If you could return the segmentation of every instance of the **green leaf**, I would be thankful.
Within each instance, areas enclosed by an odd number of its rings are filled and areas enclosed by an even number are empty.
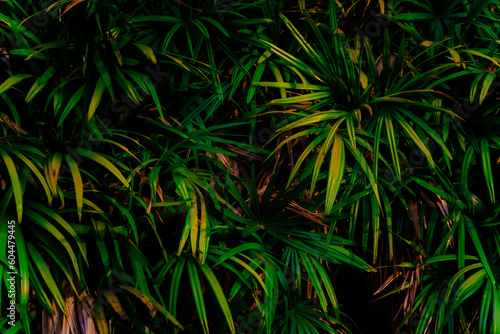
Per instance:
[[[105,85],[104,80],[100,77],[97,82],[91,100],[89,107],[87,118],[87,121],[90,121],[96,110],[102,98],[105,89]]]
[[[56,303],[66,316],[68,316],[68,312],[61,294],[48,266],[42,256],[34,246],[27,242],[27,248],[31,258],[38,269],[44,280],[44,282],[47,286],[50,292],[54,298]]]
[[[218,259],[214,264],[214,267],[220,264],[230,258],[236,255],[240,254],[249,250],[263,251],[263,246],[257,243],[244,243],[228,251],[224,252],[224,254],[220,257]]]
[[[64,121],[69,114],[75,107],[83,97],[86,86],[86,84],[83,84],[68,101],[65,108],[64,109],[58,122],[58,126],[61,126],[64,122]],[[56,111],[55,116],[57,116],[57,112]]]
[[[120,212],[123,216],[128,222],[132,230],[134,237],[135,243],[138,244],[139,240],[138,232],[136,224],[136,221],[128,209],[119,204],[115,199],[109,196],[105,196],[113,205],[117,207]]]
[[[462,215],[464,217],[467,229],[477,251],[482,264],[486,271],[492,284],[496,284],[496,279],[488,260],[485,255],[482,243],[478,233],[475,227],[469,217]]]
[[[187,261],[187,267],[189,276],[189,280],[191,287],[195,304],[199,319],[202,325],[203,330],[205,334],[208,334],[209,332],[208,322],[206,313],[205,304],[203,299],[203,295],[199,276],[196,268],[197,266],[194,261]],[[204,266],[207,266],[206,263]]]
[[[373,243],[373,264],[375,264],[378,259],[377,257],[378,255],[378,248],[379,238],[381,233],[380,228],[380,219],[381,213],[380,206],[378,205],[375,197],[374,194],[371,194],[371,198],[370,200],[372,212],[372,217]]]
[[[413,141],[426,157],[428,161],[432,168],[435,168],[435,163],[429,150],[427,146],[424,142],[417,134],[405,119],[402,118],[398,113],[394,113],[393,115],[394,117],[405,131],[405,135],[406,135],[412,139]]]
[[[37,177],[40,182],[41,183],[47,197],[48,203],[50,204],[52,198],[52,194],[49,185],[44,177],[41,173],[40,171],[35,165],[30,158],[33,159],[33,157],[28,158],[23,154],[19,151],[11,148],[7,146],[7,147],[4,148],[15,155],[25,163]]]
[[[327,312],[328,303],[319,279],[315,270],[315,267],[311,264],[311,260],[305,252],[299,252],[301,260],[311,284],[314,288],[318,296],[319,301],[322,309],[328,321],[328,310]]]
[[[493,306],[492,315],[493,313],[492,320],[492,324],[490,329],[493,333],[498,332],[500,331],[500,319],[496,316],[495,315],[499,314],[500,310],[500,294],[497,288],[494,285],[493,294]]]
[[[206,21],[210,23],[220,31],[227,37],[229,38],[230,36],[229,34],[222,24],[221,24],[215,20],[207,16],[200,17],[200,19]]]
[[[102,306],[99,302],[96,302],[93,306],[93,311],[96,327],[97,325],[98,333],[101,334],[107,334],[109,333],[108,326],[105,316],[103,307]]]
[[[234,323],[230,309],[228,303],[218,279],[210,268],[207,264],[202,264],[204,265],[198,264],[201,270],[207,279],[215,295],[225,317],[228,324],[230,330],[232,334],[236,333]],[[189,271],[189,265],[188,268]],[[190,277],[191,280],[191,274]]]
[[[0,85],[0,94],[4,93],[6,91],[21,81],[27,78],[32,77],[32,75],[24,74],[18,74],[11,77],[10,77],[6,80]]]
[[[190,232],[191,226],[191,218],[192,210],[189,210],[186,217],[185,224],[184,228],[183,228],[181,236],[177,253],[177,256],[180,256],[183,250],[188,238]]]
[[[401,181],[401,174],[399,160],[398,152],[395,134],[392,119],[392,118],[388,112],[385,116],[385,122],[390,149],[393,162],[395,166],[396,175],[398,181]]]
[[[291,104],[302,103],[315,100],[320,100],[326,98],[331,97],[331,92],[315,92],[317,93],[312,93],[281,99],[275,99],[269,102],[272,104]]]
[[[482,11],[486,9],[486,7],[493,1],[489,0],[477,0],[473,1],[468,1],[471,3],[471,7],[469,9],[467,13],[466,22],[467,25],[471,23]]]
[[[343,141],[342,137],[338,134],[335,134],[333,143],[333,147],[331,153],[331,159],[330,163],[328,180],[326,194],[325,211],[326,215],[330,213],[333,206],[336,198],[343,178],[345,167],[345,153]]]
[[[165,315],[167,319],[173,323],[182,330],[185,330],[183,326],[179,323],[175,317],[164,308],[166,307],[164,307],[155,300],[153,299],[151,300],[153,304],[159,311]]]
[[[21,184],[19,178],[16,167],[11,157],[0,147],[0,155],[6,165],[12,185],[16,207],[18,223],[22,223],[23,203],[23,189],[21,188]]]
[[[25,242],[23,233],[21,227],[23,225],[18,225],[16,224],[14,228],[14,233],[16,245],[17,255],[18,262],[19,274],[16,287],[18,287],[20,292],[19,295],[19,305],[21,318],[25,329],[29,328],[29,323],[28,306],[30,295],[30,287],[29,262],[27,248],[27,243]],[[28,334],[31,331],[27,330]]]
[[[209,216],[207,215],[206,206],[205,202],[202,197],[202,195],[200,192],[200,203],[201,209],[200,218],[199,235],[199,239],[200,261],[202,265],[205,263],[206,257],[208,252],[208,248],[210,236],[210,225]]]
[[[483,137],[480,142],[480,148],[482,163],[483,171],[486,183],[487,188],[490,196],[490,201],[495,204],[495,192],[494,185],[492,167],[491,169],[490,153],[488,139]]]
[[[247,95],[246,103],[250,103],[252,100],[255,93],[256,89],[255,83],[259,82],[265,69],[266,64],[267,63],[263,62],[259,64],[258,65],[253,76],[251,82]]]
[[[451,203],[455,203],[456,201],[452,196],[446,193],[441,189],[432,185],[425,181],[415,177],[411,179],[428,190],[437,195],[438,195],[447,201]]]
[[[339,306],[335,292],[330,278],[327,272],[323,266],[318,260],[311,256],[310,258],[319,274],[321,278],[324,287],[332,304],[334,311],[335,318],[338,319],[340,318],[340,311]]]
[[[434,14],[428,13],[401,13],[403,14],[398,14],[393,16],[392,19],[395,20],[413,21],[422,20],[431,20],[435,18]]]
[[[312,175],[311,185],[310,190],[311,194],[313,194],[315,189],[314,189],[320,174],[321,168],[327,153],[329,151],[335,137],[338,128],[343,121],[343,118],[335,123],[329,131],[328,135],[323,143],[317,156]],[[294,136],[289,137],[293,138]]]
[[[181,280],[183,269],[185,265],[186,261],[184,257],[177,258],[173,257],[171,261],[171,265],[176,264],[175,268],[173,270],[172,279],[170,287],[169,304],[169,309],[173,314],[177,314],[177,305],[180,282]],[[168,267],[166,264],[165,268],[168,269]]]
[[[131,21],[137,23],[147,22],[145,23],[153,22],[176,23],[181,23],[183,22],[179,19],[171,16],[161,15],[155,15],[147,16],[143,15],[141,16],[137,16],[132,18]]]
[[[156,314],[156,309],[153,303],[153,299],[149,296],[147,295],[143,292],[137,289],[130,286],[120,285],[119,287],[129,292],[139,299],[143,303],[147,306],[151,313]]]
[[[57,184],[59,176],[59,172],[62,160],[62,155],[59,153],[55,153],[48,156],[44,165],[44,169],[45,177],[47,181],[52,194],[52,198],[58,197]],[[51,205],[52,199],[50,203]]]
[[[382,206],[378,189],[378,186],[373,175],[373,173],[368,164],[368,163],[364,157],[359,149],[354,149],[349,146],[348,147],[351,152],[355,157],[357,162],[360,166],[367,177],[369,181],[372,188],[374,194],[380,207],[382,207]]]
[[[65,157],[72,175],[75,186],[76,202],[76,207],[78,215],[78,219],[81,223],[82,219],[83,197],[83,186],[82,177],[80,174],[80,170],[78,167],[78,165],[71,155],[67,154],[63,157]]]
[[[481,90],[479,98],[479,105],[481,105],[485,98],[487,94],[490,89],[491,85],[496,77],[496,74],[493,72],[488,72],[485,77],[484,81],[483,81]]]
[[[104,83],[110,95],[112,100],[115,101],[114,91],[113,90],[111,76],[110,76],[108,67],[105,65],[99,53],[100,52],[94,51],[93,54],[93,59],[97,69],[99,72],[100,76]]]
[[[126,78],[122,72],[126,72],[124,71],[123,71],[119,68],[115,66],[116,80],[122,89],[130,100],[137,105],[140,105],[140,101],[142,101],[142,99],[140,95],[132,83]]]
[[[198,223],[198,202],[196,196],[194,192],[192,192],[191,195],[191,199],[192,205],[190,209],[189,220],[190,218],[190,236],[192,255],[195,256],[196,254],[198,239],[198,230],[199,232]]]
[[[90,159],[98,163],[107,169],[121,181],[126,188],[130,188],[130,185],[119,170],[103,155],[99,153],[91,151],[87,149],[79,148],[78,150],[78,154],[85,157]]]
[[[63,246],[66,250],[69,257],[73,265],[76,274],[79,279],[83,277],[75,254],[70,244],[68,239],[63,235],[61,231],[54,226],[51,222],[44,217],[33,211],[27,208],[26,209],[26,215],[31,219],[33,223],[45,229],[49,234],[54,236]],[[74,238],[75,236],[78,243],[78,237],[73,229],[69,226],[63,224],[63,228],[73,235]]]
[[[25,100],[28,103],[44,88],[55,73],[56,69],[54,65],[52,65],[47,69],[41,77],[37,78],[34,84],[33,84],[26,97]]]
[[[152,48],[146,45],[145,45],[134,43],[134,44],[153,64],[156,64],[157,62],[156,57]]]

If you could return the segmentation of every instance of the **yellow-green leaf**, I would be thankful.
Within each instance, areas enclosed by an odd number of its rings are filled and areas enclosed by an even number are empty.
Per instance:
[[[18,222],[20,223],[22,222],[23,202],[23,192],[17,171],[16,167],[12,159],[4,150],[0,148],[0,154],[3,160],[6,165],[8,173],[12,183],[12,185],[16,207]]]
[[[118,314],[122,319],[126,319],[128,318],[125,312],[124,311],[122,306],[118,298],[115,294],[115,293],[109,290],[105,290],[103,293],[104,296],[108,301],[112,307]]]
[[[93,304],[93,309],[95,321],[99,334],[108,334],[109,332],[104,312],[102,305],[98,303],[97,302],[94,306]]]
[[[71,172],[74,181],[76,201],[77,205],[77,212],[79,217],[79,221],[81,221],[83,204],[83,184],[80,172],[78,166],[76,162],[68,153],[65,157]]]
[[[91,119],[95,112],[99,104],[105,90],[106,86],[103,79],[99,77],[95,87],[93,95],[90,103],[87,118],[87,122]]]
[[[0,94],[4,93],[6,91],[21,81],[27,78],[32,77],[32,75],[24,74],[18,74],[9,78],[3,82],[0,86]]]
[[[113,174],[124,184],[126,188],[130,188],[130,185],[119,170],[105,157],[102,155],[96,152],[85,149],[79,148],[78,150],[78,154],[82,156],[86,157],[100,164],[110,171]]]
[[[152,48],[146,45],[138,44],[133,44],[137,47],[138,47],[141,52],[154,64],[158,63],[157,62],[156,57]]]
[[[345,167],[345,153],[343,140],[339,134],[335,134],[331,156],[330,164],[329,173],[326,192],[325,211],[326,215],[330,213],[333,206],[341,184],[344,173]]]

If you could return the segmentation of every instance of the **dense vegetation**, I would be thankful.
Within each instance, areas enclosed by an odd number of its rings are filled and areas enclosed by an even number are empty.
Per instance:
[[[500,153],[500,50],[500,1],[462,0],[353,1],[219,0],[210,1],[106,0],[30,1],[0,1],[0,129],[0,204],[1,333],[237,333],[500,333],[500,210],[498,194]],[[12,327],[7,316],[9,280],[8,221],[15,221],[16,321]]]

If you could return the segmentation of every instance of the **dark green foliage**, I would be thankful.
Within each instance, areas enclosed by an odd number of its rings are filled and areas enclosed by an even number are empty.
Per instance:
[[[376,328],[385,333],[500,333],[500,244],[498,192],[500,155],[498,18],[498,1],[236,1],[111,1],[21,2],[12,0],[0,2],[0,182],[1,323],[3,332],[170,333],[369,333]],[[16,325],[12,328],[4,314],[9,301],[8,222],[16,221]]]

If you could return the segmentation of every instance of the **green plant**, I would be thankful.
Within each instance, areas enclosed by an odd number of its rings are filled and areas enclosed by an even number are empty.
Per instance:
[[[364,333],[378,326],[385,332],[485,333],[498,331],[499,294],[498,171],[500,136],[495,126],[498,122],[498,5],[496,1],[397,2],[393,1],[215,1],[72,1],[48,3],[0,2],[1,63],[0,76],[0,209],[1,309],[10,304],[9,222],[15,221],[16,321],[13,327],[1,313],[2,332],[112,332],[323,333]]]

